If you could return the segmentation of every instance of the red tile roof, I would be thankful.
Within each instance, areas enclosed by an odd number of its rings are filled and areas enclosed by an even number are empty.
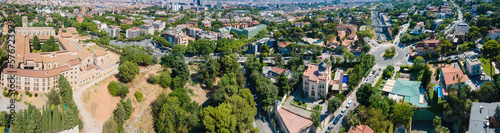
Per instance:
[[[353,127],[351,128],[348,133],[376,133],[367,125],[359,125],[355,127]]]
[[[464,82],[469,80],[468,76],[463,74],[463,72],[459,69],[457,69],[452,66],[448,67],[442,67],[441,70],[442,71],[445,85],[449,85],[458,83],[459,82],[458,80],[461,76],[461,78],[460,82]]]
[[[276,73],[280,74],[285,71],[287,70],[279,67],[277,67],[276,66],[272,68],[271,71]]]
[[[309,125],[313,122],[309,119],[296,114],[283,108],[280,108],[278,111],[286,127],[290,133],[296,133],[298,132],[305,127]]]

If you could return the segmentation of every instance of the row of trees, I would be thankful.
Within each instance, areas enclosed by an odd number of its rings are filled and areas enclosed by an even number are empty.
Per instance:
[[[357,59],[357,60],[359,63],[360,64],[356,64],[352,70],[348,72],[348,85],[350,89],[353,89],[360,81],[364,76],[375,64],[375,58],[374,56],[370,54],[362,53]]]
[[[50,101],[48,105],[41,111],[37,109],[33,106],[29,105],[28,109],[22,110],[14,116],[16,118],[10,125],[10,132],[55,132],[72,128],[81,123],[80,119],[78,118],[79,112],[77,107],[73,100],[72,90],[69,83],[66,78],[62,75],[60,75],[58,83],[59,83],[59,96],[55,96],[49,97]],[[60,107],[52,103],[58,103],[59,98],[61,98],[63,103]]]

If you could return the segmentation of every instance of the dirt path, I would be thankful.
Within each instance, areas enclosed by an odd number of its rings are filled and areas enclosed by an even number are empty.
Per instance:
[[[116,68],[115,70],[107,74],[102,76],[97,79],[92,81],[93,82],[88,83],[83,86],[77,88],[73,94],[73,98],[78,108],[80,113],[80,117],[81,117],[84,124],[84,126],[83,131],[91,133],[95,133],[102,132],[102,125],[97,125],[92,117],[85,107],[84,104],[81,98],[83,90],[84,91],[88,88],[106,78],[110,76],[112,76],[119,72],[118,71]]]

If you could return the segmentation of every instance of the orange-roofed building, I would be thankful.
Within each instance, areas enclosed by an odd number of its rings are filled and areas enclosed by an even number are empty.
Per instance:
[[[362,124],[359,125],[355,127],[351,127],[348,133],[375,133],[374,130],[373,130],[367,125],[360,125]]]
[[[328,65],[324,62],[318,63],[320,64],[311,63],[308,65],[302,76],[303,80],[303,90],[304,94],[308,96],[308,98],[317,100],[327,95],[329,84],[331,81],[331,69],[332,67]]]
[[[290,52],[291,51],[287,48],[285,47],[292,43],[294,42],[280,42],[279,44],[278,51],[279,53],[284,54],[289,54]]]
[[[463,73],[463,71],[452,66],[448,66],[450,67],[441,67],[440,80],[441,87],[443,88],[443,95],[446,96],[448,95],[449,89],[457,88],[459,83],[461,83],[462,86],[465,82],[470,82],[470,80],[468,76]]]

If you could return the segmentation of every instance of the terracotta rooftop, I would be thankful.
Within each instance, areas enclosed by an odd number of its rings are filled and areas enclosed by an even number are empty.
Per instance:
[[[58,75],[62,72],[70,69],[71,68],[67,66],[64,66],[53,69],[45,70],[41,70],[23,69],[19,69],[15,68],[15,69],[10,68],[6,68],[1,72],[3,73],[10,74],[18,76],[29,77],[50,77]]]
[[[287,70],[276,66],[274,67],[270,70],[270,71],[280,74],[285,71]]]
[[[367,125],[361,125],[361,124],[355,127],[352,127],[349,131],[348,133],[376,133]]]
[[[459,69],[457,69],[452,66],[448,67],[442,67],[441,70],[443,74],[444,81],[445,85],[449,85],[458,83],[459,82],[458,80],[461,76],[461,78],[460,82],[464,82],[469,80],[468,76],[463,74],[463,72]]]
[[[280,42],[279,47],[285,47],[290,44],[294,42]]]
[[[107,55],[108,53],[106,51],[100,50],[98,51],[97,51],[94,53],[96,57],[103,56],[103,55]]]
[[[320,72],[318,70],[318,64],[316,64],[310,63],[307,67],[302,76],[303,77],[308,78],[309,81],[313,81],[315,82],[319,80],[325,81],[331,76],[330,74],[331,66],[327,66],[327,69],[328,73],[326,73],[322,75],[320,75]]]
[[[281,108],[278,111],[286,127],[290,133],[296,133],[298,132],[305,127],[309,125],[313,122],[309,119],[296,114],[288,110]]]

